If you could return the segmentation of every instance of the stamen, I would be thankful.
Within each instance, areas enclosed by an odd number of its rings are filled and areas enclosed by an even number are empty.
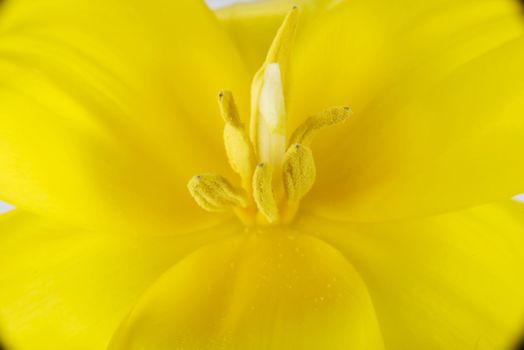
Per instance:
[[[320,130],[329,126],[339,124],[347,120],[352,113],[351,109],[346,106],[341,107],[334,107],[323,111],[316,115],[309,118],[297,128],[291,137],[291,143],[294,144],[310,145],[314,135]]]
[[[257,166],[254,172],[253,179],[253,197],[258,209],[263,215],[269,223],[275,223],[278,219],[278,210],[274,196],[272,182],[272,169],[268,164],[260,163]]]
[[[242,183],[244,188],[249,189],[251,184],[251,176],[255,162],[253,149],[243,123],[241,121],[231,92],[227,91],[222,91],[219,95],[219,104],[221,115],[225,122],[223,134],[225,147],[229,162],[233,170],[241,177]]]
[[[285,155],[283,169],[283,174],[284,184],[288,200],[291,202],[298,202],[312,188],[316,175],[316,170],[313,155],[311,150],[309,147],[298,144],[293,144],[288,149]]]
[[[219,175],[209,173],[195,176],[190,180],[187,186],[191,194],[199,206],[208,211],[216,212],[225,211],[234,207],[246,207],[248,202],[246,193],[241,189],[234,188],[226,179]]]

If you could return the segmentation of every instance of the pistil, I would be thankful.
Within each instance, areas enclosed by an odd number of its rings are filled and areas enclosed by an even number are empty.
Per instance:
[[[258,156],[261,161],[269,164],[276,170],[281,168],[283,157],[285,152],[286,140],[286,112],[280,67],[279,63],[272,63],[267,66],[264,76],[264,82],[260,93],[259,106],[259,112],[261,117],[258,121],[258,133],[257,140]]]

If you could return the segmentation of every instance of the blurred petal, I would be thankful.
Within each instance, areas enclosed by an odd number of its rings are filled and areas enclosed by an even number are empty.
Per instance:
[[[301,9],[301,27],[304,20],[329,7],[341,0],[263,0],[251,2],[240,3],[218,9],[214,12],[221,23],[235,43],[244,59],[248,67],[249,71],[253,74],[259,69],[262,64],[273,39],[285,16],[294,5],[299,5]]]
[[[240,56],[205,4],[191,0],[171,1],[65,0],[20,0],[3,3],[0,26],[0,162],[0,196],[19,207],[85,223],[114,221],[171,227],[177,224],[180,229],[197,224],[211,225],[218,217],[204,215],[193,203],[185,188],[187,179],[204,168],[226,173],[228,169],[221,138],[222,123],[216,104],[216,93],[225,88],[235,91],[240,106],[245,110],[249,83]],[[211,156],[209,149],[220,149]]]
[[[389,62],[388,58],[391,43],[388,39],[388,22],[376,13],[375,1],[362,1],[358,0],[344,3],[328,11],[317,13],[298,33],[290,70],[291,77],[289,98],[287,102],[289,113],[289,131],[293,130],[308,117],[332,106],[349,105],[358,112],[374,95],[385,82],[385,71]]]
[[[148,349],[279,349],[383,349],[373,307],[362,281],[351,265],[333,248],[315,239],[288,231],[252,233],[245,237],[201,249],[184,260],[165,274],[144,296],[122,325],[110,348],[131,350]]]
[[[337,130],[329,130],[319,137],[313,152],[327,156],[318,157],[318,180],[307,202],[308,210],[331,218],[356,221],[370,221],[419,216],[450,211],[506,198],[524,191],[524,164],[517,150],[524,149],[524,122],[521,117],[524,112],[524,44],[524,23],[518,2],[502,1],[459,2],[437,7],[409,27],[392,31],[396,37],[365,17],[352,10],[349,5],[338,8],[309,36],[310,41],[296,58],[296,87],[293,91],[294,121],[327,105],[350,104],[356,112],[353,120]],[[326,40],[328,33],[338,40]]]
[[[496,204],[417,221],[381,224],[358,224],[336,223],[320,219],[306,218],[299,224],[300,228],[327,241],[344,253],[360,273],[370,292],[382,330],[385,347],[392,350],[419,349],[437,350],[490,349],[509,349],[524,328],[524,283],[522,279],[524,272],[524,206],[520,203]]]
[[[258,1],[250,3],[241,3],[218,9],[215,12],[217,17],[239,49],[250,72],[255,73],[262,64],[275,34],[286,14],[293,5],[294,0],[269,0],[267,1]]]
[[[441,213],[461,208],[508,198],[524,191],[524,163],[518,150],[524,149],[524,118],[524,67],[521,63],[524,59],[524,38],[517,39],[465,64],[435,80],[431,75],[438,68],[430,67],[411,79],[407,79],[390,94],[354,122],[333,157],[317,167],[326,171],[319,177],[317,190],[313,196],[316,201],[310,203],[324,215],[345,220],[378,220]]]
[[[0,334],[8,349],[31,350],[35,349],[78,350],[104,349],[118,324],[138,298],[161,274],[185,255],[202,245],[231,235],[239,231],[238,227],[231,225],[176,238],[155,236],[115,235],[111,232],[100,234],[73,229],[43,221],[33,216],[17,212],[0,215]]]
[[[439,0],[424,1],[408,0],[391,1],[377,0],[342,1],[338,6],[330,6],[327,11],[317,11],[315,18],[299,34],[292,65],[294,80],[294,88],[290,103],[292,118],[304,118],[329,106],[349,104],[358,112],[362,112],[369,101],[386,86],[403,79],[416,66],[427,63],[436,58],[448,60],[451,66],[463,63],[523,33],[522,8],[516,0],[459,0],[455,1]]]

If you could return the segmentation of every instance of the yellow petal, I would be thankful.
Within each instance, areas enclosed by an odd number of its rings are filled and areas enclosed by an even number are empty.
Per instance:
[[[511,349],[524,328],[524,283],[522,279],[524,272],[524,206],[519,203],[506,203],[498,205],[491,205],[422,220],[400,223],[366,224],[337,223],[319,219],[306,219],[299,224],[300,228],[323,239],[341,251],[353,263],[368,287],[380,322],[386,348],[393,350],[414,350],[418,349],[441,350],[484,349],[488,350]]]
[[[295,86],[290,104],[294,104],[294,121],[326,105],[345,104],[352,106],[356,113],[349,123],[320,135],[313,148],[315,154],[331,154],[317,160],[318,179],[305,206],[310,211],[333,218],[357,221],[381,220],[439,213],[506,198],[524,191],[522,176],[524,165],[517,150],[524,148],[523,134],[524,90],[524,46],[521,10],[516,2],[509,1],[465,3],[461,1],[453,5],[439,7],[425,16],[423,21],[404,25],[402,33],[396,38],[369,19],[359,31],[355,22],[365,20],[345,5],[332,12],[310,37],[311,41],[296,56]],[[377,39],[365,40],[368,25],[379,34]],[[328,34],[339,39],[321,43]],[[374,89],[384,83],[390,84],[389,88]],[[355,24],[342,27],[342,20]],[[358,44],[373,46],[368,50]],[[385,57],[387,62],[374,62]]]
[[[358,0],[345,2],[328,11],[317,12],[305,25],[300,25],[290,66],[290,86],[287,103],[290,130],[294,130],[308,117],[333,106],[348,105],[357,112],[367,104],[385,82],[389,59],[390,43],[388,39],[389,22],[377,12],[378,5],[373,1]],[[325,135],[321,140],[330,139]]]
[[[32,350],[36,349],[77,350],[105,349],[116,327],[142,293],[166,270],[184,256],[201,245],[226,237],[240,229],[232,225],[177,238],[156,236],[115,235],[110,232],[96,233],[73,229],[43,221],[33,216],[18,211],[0,216],[0,321],[0,336],[7,349]]]
[[[277,31],[286,15],[294,5],[298,5],[301,9],[301,23],[305,16],[313,15],[315,11],[319,11],[339,1],[337,0],[263,0],[251,2],[240,3],[225,7],[215,10],[215,14],[238,48],[252,75],[260,68],[264,60]]]
[[[136,350],[141,349],[274,349],[382,349],[381,338],[373,308],[365,287],[354,269],[336,250],[314,238],[284,231],[250,233],[246,236],[202,249],[187,258],[169,271],[148,291],[123,323],[112,342],[110,349]]]
[[[459,0],[455,1],[437,0],[426,1],[408,0],[391,1],[379,0],[353,0],[343,2],[337,6],[330,6],[327,11],[316,11],[314,18],[298,35],[291,66],[293,72],[292,93],[290,97],[290,107],[291,118],[299,120],[333,105],[350,105],[358,114],[386,86],[403,79],[403,74],[409,73],[413,68],[438,56],[446,55],[450,58],[457,59],[457,51],[461,51],[463,61],[482,53],[497,45],[522,33],[521,5],[515,0]]]
[[[218,218],[204,215],[187,194],[185,184],[192,174],[201,172],[203,164],[218,172],[230,174],[220,135],[223,126],[215,100],[219,90],[226,87],[234,91],[240,108],[247,112],[249,77],[245,74],[240,56],[205,4],[197,1],[154,1],[80,0],[26,0],[2,4],[2,20],[0,24],[0,166],[0,196],[18,206],[87,224],[109,221],[133,224],[158,225],[164,229],[173,228],[175,222],[182,229],[198,224],[209,225]]]

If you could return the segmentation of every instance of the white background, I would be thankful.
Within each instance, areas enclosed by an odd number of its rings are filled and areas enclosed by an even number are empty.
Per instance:
[[[215,8],[223,6],[226,6],[235,3],[241,2],[245,2],[254,1],[252,0],[206,0],[206,1],[211,8]]]

